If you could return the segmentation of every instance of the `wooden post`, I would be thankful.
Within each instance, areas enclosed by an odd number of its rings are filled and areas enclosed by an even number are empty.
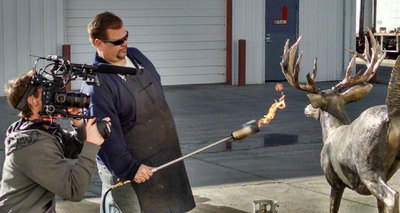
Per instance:
[[[232,18],[233,4],[232,0],[227,0],[226,3],[227,8],[226,11],[226,83],[230,85],[232,85]],[[225,144],[226,151],[227,150],[231,150],[232,148],[232,142],[228,140]]]
[[[71,46],[69,44],[65,44],[63,45],[62,46],[62,56],[67,60],[71,60]],[[66,90],[69,91],[71,91],[71,82],[69,82],[66,86]]]
[[[227,6],[226,17],[226,83],[230,85],[232,85],[232,0],[227,0],[226,2]]]
[[[246,40],[242,39],[239,40],[238,59],[238,85],[240,86],[244,86],[246,83]]]

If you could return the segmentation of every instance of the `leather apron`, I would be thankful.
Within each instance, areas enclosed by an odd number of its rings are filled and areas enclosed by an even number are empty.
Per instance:
[[[161,85],[149,70],[145,69],[140,71],[135,75],[127,76],[125,84],[135,99],[136,105],[136,118],[134,127],[125,135],[128,151],[141,163],[149,166],[156,167],[173,160],[182,156],[176,129],[174,121],[163,92]],[[142,212],[184,212],[192,209],[195,205],[191,189],[183,162],[180,162],[158,171],[146,182],[138,184],[134,182],[132,184],[138,196]]]

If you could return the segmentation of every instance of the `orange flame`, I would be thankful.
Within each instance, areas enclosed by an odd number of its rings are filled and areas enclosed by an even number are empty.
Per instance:
[[[279,91],[280,93],[283,89],[283,84],[281,83],[277,83],[275,86],[275,90]]]
[[[286,106],[285,99],[284,101],[285,96],[282,91],[283,90],[283,86],[281,83],[277,83],[275,87],[275,88],[277,91],[281,91],[281,96],[277,102],[275,99],[275,101],[271,106],[268,111],[266,115],[259,119],[258,124],[259,128],[262,125],[266,125],[270,123],[271,120],[273,120],[278,109],[284,109]]]

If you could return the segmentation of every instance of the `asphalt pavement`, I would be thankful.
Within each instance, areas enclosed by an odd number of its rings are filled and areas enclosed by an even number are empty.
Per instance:
[[[262,127],[259,133],[239,141],[233,141],[230,149],[226,150],[226,144],[219,145],[185,160],[185,164],[196,201],[197,206],[191,213],[210,212],[252,212],[252,202],[256,200],[275,200],[279,203],[278,212],[328,212],[330,188],[324,177],[319,161],[322,144],[321,130],[319,122],[305,117],[303,111],[308,103],[305,93],[291,88],[287,83],[283,81],[286,104],[286,109],[278,110],[274,120],[268,125]],[[253,119],[257,120],[263,116],[274,101],[280,97],[280,93],[275,91],[275,81],[259,85],[234,86],[222,84],[169,86],[164,87],[165,94],[175,120],[183,154],[189,153],[228,136],[242,124]],[[369,95],[358,102],[350,104],[345,108],[351,119],[355,118],[364,110],[372,106],[385,104],[387,85],[391,67],[380,67],[378,79]],[[74,212],[99,212],[101,181],[96,173],[83,201],[79,202],[70,202],[57,199],[57,212],[65,213]],[[375,197],[359,195],[347,189],[342,200],[340,212],[377,212]],[[5,97],[0,97],[0,106],[2,122],[0,123],[1,139],[4,140],[4,133],[9,124],[17,119],[16,111],[7,106]],[[396,174],[389,183],[396,191],[400,189],[400,180]],[[336,82],[321,82],[316,85],[321,88],[331,88]],[[4,159],[4,144],[0,149],[0,164]]]

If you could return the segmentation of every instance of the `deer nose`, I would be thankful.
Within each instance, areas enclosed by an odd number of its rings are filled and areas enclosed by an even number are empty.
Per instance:
[[[316,108],[318,109],[314,108],[310,103],[304,110],[304,114],[308,117],[310,118],[312,117],[317,120],[319,120],[319,110],[321,109]]]

